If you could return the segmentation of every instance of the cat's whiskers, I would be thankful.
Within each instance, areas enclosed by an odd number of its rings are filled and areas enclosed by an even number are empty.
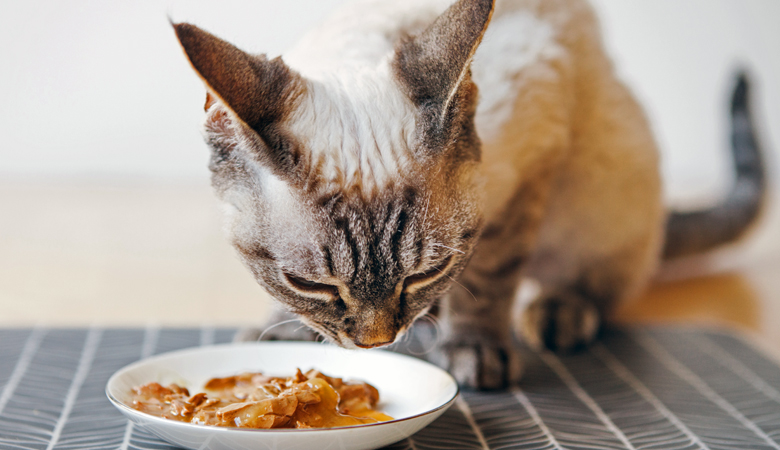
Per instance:
[[[436,270],[443,274],[445,277],[449,278],[452,282],[456,284],[462,288],[471,295],[475,302],[478,302],[478,300],[474,294],[467,288],[462,284],[457,281],[449,275],[445,273],[440,269],[436,268]]]
[[[436,340],[438,341],[442,334],[441,330],[441,326],[439,318],[429,313],[426,313],[422,318],[426,319],[433,325],[436,332]]]
[[[410,337],[410,327],[401,333],[400,334],[400,339],[397,337],[395,341],[384,348],[394,351],[403,344],[406,344]]]
[[[265,329],[260,335],[257,339],[257,341],[262,341],[264,336],[270,331],[275,328],[282,325],[293,322],[299,321],[299,319],[295,318],[296,319],[291,319],[280,322],[277,323]]]
[[[304,317],[299,318],[302,324],[316,332],[316,337],[314,342],[324,343],[328,341],[331,341],[338,344],[340,342],[333,337],[329,335],[329,330],[323,325],[314,322]],[[322,337],[322,341],[320,340]]]
[[[327,343],[332,341],[337,343],[337,341],[331,337],[324,331],[317,328],[314,328],[317,333],[317,338],[316,336],[315,342],[322,344],[327,344]]]
[[[421,226],[421,229],[425,229],[427,223],[429,206],[430,204],[430,195],[432,194],[428,194],[428,197],[426,198],[426,202],[423,214],[423,218]]]
[[[402,338],[400,342],[405,343],[409,341],[411,335],[410,331],[412,330],[408,329],[403,333]]]
[[[433,247],[440,247],[448,249],[454,252],[460,253],[461,254],[465,254],[465,252],[459,249],[453,248],[442,244],[436,243],[431,243],[433,244],[429,244]]]
[[[415,356],[422,356],[427,354],[437,347],[442,337],[441,327],[438,318],[428,313],[427,313],[419,318],[423,319],[427,319],[433,326],[435,331],[435,336],[432,345],[428,348],[420,352],[416,352],[410,349],[408,352]]]

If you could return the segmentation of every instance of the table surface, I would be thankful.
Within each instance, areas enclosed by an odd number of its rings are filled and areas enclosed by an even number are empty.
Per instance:
[[[523,350],[526,371],[521,385],[499,392],[464,392],[455,405],[430,426],[389,449],[590,449],[780,449],[780,366],[738,335],[694,328],[632,328],[609,330],[598,344],[585,352],[567,357]],[[90,329],[0,329],[0,449],[171,449],[166,443],[127,422],[105,397],[104,387],[111,373],[140,357],[188,347],[229,341],[235,330],[203,328]],[[417,352],[433,338],[433,329],[420,327],[402,352]]]

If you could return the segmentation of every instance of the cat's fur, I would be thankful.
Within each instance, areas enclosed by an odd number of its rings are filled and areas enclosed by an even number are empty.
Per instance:
[[[602,47],[595,14],[584,0],[447,0],[366,0],[346,7],[300,42],[284,59],[250,55],[187,23],[173,26],[189,60],[208,88],[206,139],[213,149],[213,185],[230,210],[232,243],[259,282],[292,313],[331,341],[346,347],[374,347],[394,342],[441,297],[444,339],[432,357],[466,386],[487,388],[504,386],[517,378],[520,368],[512,347],[512,306],[521,276],[537,279],[542,290],[516,323],[531,346],[568,350],[592,341],[603,317],[615,304],[640,292],[656,269],[662,254],[667,215],[662,204],[657,150],[642,110],[617,77]],[[760,169],[751,188],[731,208],[741,208],[744,216],[684,251],[699,251],[736,235],[753,219],[764,187]],[[690,216],[675,216],[677,222],[691,224]],[[674,239],[687,242],[679,231]]]

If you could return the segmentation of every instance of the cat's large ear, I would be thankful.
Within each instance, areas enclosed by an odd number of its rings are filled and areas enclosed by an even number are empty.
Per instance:
[[[470,62],[486,30],[494,9],[494,0],[459,0],[451,6],[426,29],[421,34],[402,40],[396,48],[394,66],[396,76],[403,86],[414,103],[421,109],[429,137],[440,138],[447,133],[453,116],[460,89],[470,70]]]
[[[292,108],[295,100],[303,91],[304,85],[301,76],[294,72],[279,58],[268,60],[265,55],[250,55],[227,42],[193,25],[186,23],[173,24],[176,35],[192,66],[207,86],[210,95],[214,95],[263,140],[266,147],[258,157],[279,175],[287,177],[296,170],[300,158],[295,147],[279,125]]]

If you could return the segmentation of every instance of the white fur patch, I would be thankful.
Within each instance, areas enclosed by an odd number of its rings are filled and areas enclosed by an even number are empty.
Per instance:
[[[380,188],[398,175],[412,156],[409,151],[414,129],[414,107],[396,86],[389,64],[395,42],[403,33],[414,33],[424,28],[450,4],[453,0],[406,0],[394,2],[368,0],[351,4],[304,38],[284,59],[287,63],[311,81],[309,96],[295,118],[292,131],[305,142],[329,182],[345,187],[358,186],[364,191]],[[526,69],[543,60],[554,59],[564,53],[555,40],[555,27],[541,18],[524,1],[505,1],[496,13],[474,58],[472,66],[473,77],[480,90],[480,100],[475,121],[480,136],[487,145],[511,122],[518,94],[530,77]]]
[[[488,141],[499,134],[501,130],[512,117],[516,99],[522,84],[527,80],[522,75],[522,70],[540,61],[554,59],[562,54],[563,50],[555,41],[555,34],[553,26],[527,10],[517,10],[494,16],[472,63],[473,78],[480,90],[480,101],[477,109],[476,124],[482,139]]]
[[[316,79],[310,79],[306,96],[290,120],[291,131],[303,144],[312,157],[313,165],[324,179],[342,188],[357,188],[368,193],[382,188],[404,173],[404,169],[411,163],[415,124],[415,109],[412,103],[400,90],[392,76],[388,57],[376,66],[352,66],[333,71]]]
[[[349,2],[318,27],[308,32],[284,58],[286,63],[295,68],[308,77],[317,78],[317,74],[340,70],[346,67],[373,66],[377,64],[393,51],[394,45],[401,36],[419,31],[429,24],[455,0],[362,0]]]

